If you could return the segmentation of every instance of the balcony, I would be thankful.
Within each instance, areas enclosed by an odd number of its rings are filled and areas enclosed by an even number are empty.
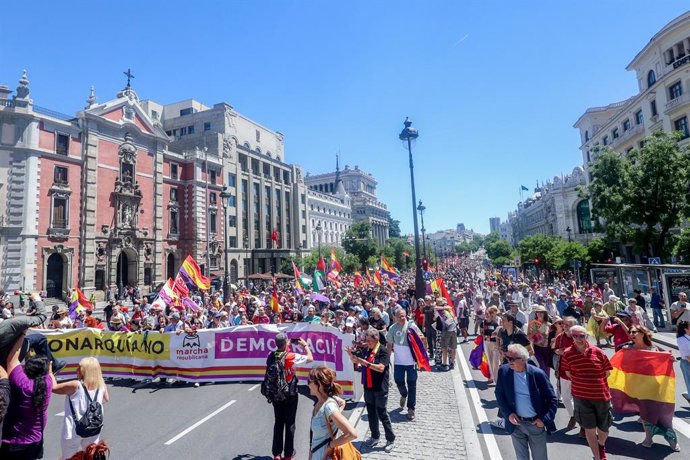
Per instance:
[[[5,216],[0,216],[0,228],[4,228],[9,226],[9,219]]]
[[[65,219],[53,219],[50,226],[48,230],[48,236],[55,238],[61,239],[65,239],[68,237],[70,230],[68,227],[68,221]]]
[[[690,102],[690,94],[684,93],[678,97],[668,102],[665,107],[665,114],[667,115],[679,109],[686,104]]]

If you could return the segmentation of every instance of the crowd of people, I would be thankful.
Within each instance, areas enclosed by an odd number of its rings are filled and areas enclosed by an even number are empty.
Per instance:
[[[579,427],[579,435],[589,446],[595,459],[606,459],[606,440],[613,419],[607,380],[612,364],[603,349],[636,349],[665,354],[650,341],[653,334],[671,323],[677,328],[681,375],[690,389],[690,309],[684,292],[670,308],[670,317],[665,316],[661,295],[654,289],[636,294],[622,302],[608,284],[577,284],[570,274],[547,281],[541,276],[502,277],[476,259],[457,259],[437,275],[445,281],[444,292],[433,291],[427,282],[427,296],[415,298],[413,273],[402,273],[398,282],[358,283],[347,274],[318,292],[297,289],[289,282],[277,286],[278,308],[272,307],[272,285],[251,285],[227,292],[196,292],[191,296],[196,308],[151,304],[136,288],[129,289],[127,301],[110,299],[101,314],[88,309],[71,316],[67,305],[55,305],[50,313],[42,310],[40,299],[33,297],[21,307],[26,313],[18,318],[7,298],[0,299],[0,332],[5,323],[21,322],[22,331],[39,323],[54,329],[89,327],[116,332],[188,333],[197,330],[256,324],[312,322],[354,335],[354,342],[345,349],[355,369],[361,372],[370,436],[363,444],[372,448],[380,442],[382,425],[386,452],[394,451],[396,434],[387,409],[391,373],[408,420],[415,420],[418,372],[424,368],[423,358],[434,363],[436,371],[450,371],[456,366],[458,344],[468,342],[471,335],[481,337],[488,362],[487,384],[494,385],[500,416],[492,424],[510,433],[518,458],[546,458],[546,433],[555,430],[555,415],[561,404],[568,415],[567,431]],[[19,439],[24,445],[37,442],[45,425],[45,409],[52,393],[66,395],[63,435],[63,458],[84,452],[99,439],[74,436],[76,414],[82,414],[90,400],[106,403],[109,397],[96,360],[80,362],[78,381],[58,384],[51,371],[51,358],[47,352],[39,369],[9,360],[0,372],[0,389],[9,392],[5,430],[26,430],[3,438],[3,454]],[[324,452],[350,444],[356,435],[341,413],[343,405],[334,370],[319,365],[311,370],[307,387],[315,402],[312,423],[311,458],[321,458]],[[272,396],[275,424],[272,448],[274,459],[291,459],[297,449],[293,442],[296,424],[297,396],[294,366],[312,360],[307,342],[303,343],[304,355],[287,351],[287,338],[278,336],[277,350],[268,357],[267,370],[280,362],[286,371],[286,398]],[[651,447],[653,435],[662,434],[674,451],[680,449],[672,427],[663,428],[640,418],[644,436],[642,446]],[[14,401],[42,414],[27,425],[6,422],[14,416]],[[0,341],[10,357],[24,338],[14,330],[12,344]],[[14,397],[15,389],[28,380],[33,381],[33,391]],[[426,359],[414,354],[419,348]]]

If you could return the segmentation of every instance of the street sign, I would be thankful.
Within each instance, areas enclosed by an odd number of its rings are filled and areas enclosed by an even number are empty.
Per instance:
[[[648,264],[653,264],[660,265],[661,263],[661,258],[659,257],[652,257],[648,258]]]

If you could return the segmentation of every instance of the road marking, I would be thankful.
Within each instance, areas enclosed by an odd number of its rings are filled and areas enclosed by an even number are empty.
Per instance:
[[[495,436],[492,431],[485,412],[482,406],[478,391],[473,380],[466,358],[456,360],[461,363],[463,378],[467,382],[468,388],[481,430],[482,434],[484,435],[483,440],[485,441],[489,456],[492,459],[502,459],[502,456],[497,444]]]
[[[64,411],[56,414],[55,415],[56,417],[60,417],[65,415],[65,412]]]
[[[690,424],[674,416],[673,421],[673,428],[677,431],[678,431],[685,436],[685,437],[690,439]]]
[[[452,377],[456,395],[456,401],[458,405],[462,435],[465,445],[465,449],[468,460],[483,460],[484,456],[482,449],[482,444],[476,431],[469,399],[466,394],[463,382],[463,376],[458,365],[453,372]]]
[[[253,391],[261,385],[262,384],[257,384],[248,389],[249,392]]]
[[[178,440],[199,426],[230,406],[236,402],[236,400],[232,400],[227,403],[213,412],[197,422],[174,437],[163,444],[165,445],[170,445]]]

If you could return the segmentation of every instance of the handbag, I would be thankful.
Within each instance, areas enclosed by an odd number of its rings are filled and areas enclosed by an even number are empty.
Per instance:
[[[360,452],[355,448],[351,441],[347,443],[333,448],[326,449],[323,460],[329,459],[336,460],[361,460],[362,457]],[[330,426],[330,422],[328,417],[324,412],[324,416],[326,419],[326,423],[331,442],[335,439],[334,434]]]

